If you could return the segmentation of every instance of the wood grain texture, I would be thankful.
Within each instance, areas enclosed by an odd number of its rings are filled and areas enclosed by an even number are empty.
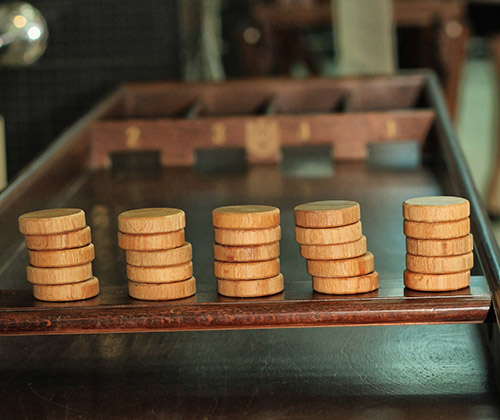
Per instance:
[[[261,229],[244,229],[246,230],[238,229],[224,229],[214,228],[214,239],[217,244],[231,246],[246,246],[268,244],[278,242],[281,238],[281,227],[277,226],[273,228]]]
[[[450,239],[462,237],[468,235],[470,232],[470,218],[448,222],[419,222],[404,220],[404,234],[408,237],[418,239]]]
[[[248,262],[267,261],[273,259],[278,258],[280,254],[280,247],[279,242],[274,242],[274,243],[250,246],[225,246],[217,244],[213,244],[214,258],[216,261],[235,262]]]
[[[360,220],[361,216],[359,203],[351,201],[337,200],[324,201],[312,202],[299,205],[294,208],[294,221],[296,226],[307,228],[327,228],[344,226],[353,224]]]
[[[300,253],[303,258],[314,260],[338,260],[359,257],[367,253],[366,237],[364,235],[357,241],[334,245],[300,245]]]
[[[185,298],[194,295],[196,292],[196,279],[192,276],[191,278],[183,281],[172,283],[140,283],[129,281],[129,295],[135,299],[144,300],[173,300]]]
[[[78,283],[54,285],[49,285],[33,284],[33,294],[35,298],[43,301],[56,302],[66,302],[75,301],[93,298],[99,294],[99,282],[96,277],[92,277],[89,279]]]
[[[212,212],[212,222],[214,227],[226,229],[262,229],[276,227],[280,222],[280,211],[277,207],[264,205],[235,205],[216,208]]]
[[[165,233],[136,235],[118,232],[118,243],[119,247],[126,250],[141,251],[153,251],[173,249],[183,245],[185,241],[185,232],[183,229],[177,231]]]
[[[406,220],[426,222],[445,222],[466,219],[470,214],[470,206],[469,201],[461,197],[447,196],[431,196],[427,197],[419,197],[406,200],[403,204],[403,216]]]
[[[427,240],[410,238],[406,238],[406,248],[407,252],[414,255],[429,256],[443,256],[462,255],[473,251],[473,235],[470,234],[460,238],[444,240]]]
[[[183,210],[172,208],[145,208],[141,209],[129,210],[121,213],[118,217],[118,228],[120,232],[131,234],[147,234],[164,233],[178,231],[185,228],[185,214]]]
[[[404,270],[404,282],[405,286],[411,289],[419,291],[437,292],[442,291],[450,291],[462,289],[470,285],[470,272],[469,270],[461,272],[449,274],[425,274],[412,272],[408,270]]]
[[[365,255],[358,257],[349,259],[337,260],[307,260],[307,271],[310,275],[320,277],[351,277],[369,274],[374,271],[374,257],[371,252],[367,252]]]
[[[84,247],[64,250],[50,251],[29,251],[29,261],[32,266],[49,268],[74,266],[86,264],[92,262],[95,257],[95,251],[94,246],[92,243]]]
[[[25,235],[25,241],[26,247],[31,250],[59,250],[83,247],[91,243],[91,230],[89,226],[87,226],[82,229],[77,230],[64,233],[45,235]]]
[[[419,256],[406,253],[406,266],[408,270],[416,273],[435,274],[444,274],[461,272],[472,269],[474,262],[474,257],[472,252],[467,254],[452,256],[435,257]]]
[[[43,268],[31,266],[26,266],[27,279],[30,283],[50,285],[74,283],[81,282],[90,279],[92,276],[92,263],[75,266],[52,268]]]
[[[274,277],[254,280],[235,280],[217,279],[218,293],[224,296],[231,297],[242,297],[240,298],[260,297],[274,295],[283,291],[284,285],[283,274],[279,274]]]
[[[26,235],[39,235],[54,234],[71,231],[84,228],[86,224],[85,219],[85,214],[82,209],[62,208],[51,209],[36,211],[24,214],[18,218],[19,228],[20,232]]]
[[[353,242],[362,238],[362,225],[360,221],[353,224],[335,228],[319,228],[313,229],[307,228],[295,227],[295,237],[297,242],[302,245],[332,245]]]
[[[147,267],[159,267],[176,265],[188,262],[192,259],[192,246],[189,242],[185,242],[182,246],[175,248],[166,250],[154,251],[140,251],[126,250],[126,260],[127,264],[136,266]]]
[[[356,294],[372,292],[378,288],[378,273],[376,272],[360,276],[339,278],[330,278],[313,276],[313,289],[317,292],[327,294],[336,294],[340,295],[351,294]]]
[[[171,283],[186,280],[192,277],[193,273],[193,265],[191,261],[183,264],[161,267],[140,267],[129,265],[127,265],[127,276],[130,281],[141,283]]]
[[[255,262],[226,262],[214,261],[214,274],[218,279],[233,280],[242,280],[265,279],[277,276],[280,272],[280,262],[279,258],[272,259],[274,260]]]

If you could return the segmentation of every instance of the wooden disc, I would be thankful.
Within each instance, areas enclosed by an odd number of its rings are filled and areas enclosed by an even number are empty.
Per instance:
[[[275,227],[266,229],[248,229],[244,230],[232,229],[224,229],[214,228],[214,239],[217,244],[232,246],[236,246],[259,245],[277,242],[281,239],[281,229],[279,225]]]
[[[414,255],[429,256],[441,256],[462,255],[473,251],[473,235],[470,234],[460,238],[444,240],[426,240],[422,239],[406,238],[406,248],[407,252]]]
[[[264,279],[276,276],[280,273],[280,262],[279,258],[267,261],[255,262],[224,262],[214,261],[214,273],[217,278],[229,280],[243,280]]]
[[[340,294],[338,295],[351,294],[367,293],[378,289],[378,272],[374,272],[369,274],[355,277],[335,278],[313,277],[313,289],[317,292],[327,294]]]
[[[89,279],[78,283],[54,285],[47,285],[33,284],[33,293],[35,298],[42,301],[61,302],[77,301],[79,300],[88,299],[97,296],[99,292],[99,283],[97,278],[93,276]]]
[[[29,261],[32,266],[39,267],[65,267],[81,265],[89,263],[93,261],[95,257],[94,245],[92,243],[84,247],[65,250],[43,251],[29,251]]]
[[[226,246],[214,244],[213,248],[214,252],[214,259],[218,261],[233,262],[250,262],[265,261],[278,258],[280,254],[280,249],[279,242],[275,242],[269,244],[250,246]]]
[[[448,222],[434,222],[430,223],[426,222],[419,222],[404,220],[404,234],[408,237],[418,239],[450,239],[462,237],[468,235],[470,232],[470,218]]]
[[[277,207],[264,205],[236,205],[232,206],[219,207],[213,210],[212,215],[213,226],[218,228],[229,229],[259,229],[270,228],[278,226],[280,222],[280,212]]]
[[[300,245],[300,250],[301,256],[307,259],[318,260],[338,260],[354,258],[366,254],[367,250],[366,237],[362,236],[358,241],[333,245]]]
[[[435,257],[419,256],[410,254],[406,254],[406,266],[408,270],[416,273],[435,274],[443,274],[461,272],[469,270],[473,267],[473,253],[471,252],[467,254],[454,256]]]
[[[470,208],[469,201],[461,197],[447,196],[431,196],[429,197],[420,197],[407,200],[403,203],[403,215],[406,220],[426,222],[440,222],[460,220],[469,217],[470,213]]]
[[[145,267],[161,267],[182,264],[191,261],[192,257],[192,245],[186,241],[181,247],[166,250],[154,251],[138,251],[126,250],[126,262],[131,265]]]
[[[371,252],[367,252],[365,255],[351,259],[335,260],[307,260],[307,270],[310,275],[320,277],[350,277],[359,276],[371,273],[374,271],[374,257]]]
[[[362,236],[362,226],[360,221],[353,224],[334,228],[317,228],[311,229],[309,228],[295,227],[295,237],[297,242],[302,245],[331,245],[358,241]]]
[[[353,201],[329,200],[331,201],[321,201],[302,204],[294,208],[294,218],[296,226],[308,228],[326,228],[343,226],[353,224],[360,220],[360,207],[358,203]]]
[[[253,280],[231,280],[219,279],[217,280],[218,288],[218,293],[224,296],[231,297],[259,297],[273,295],[282,292],[284,288],[283,274],[278,274],[277,276],[265,279]]]
[[[60,208],[56,209],[49,209],[32,212],[21,215],[18,219],[19,227],[20,232],[26,235],[39,235],[54,234],[76,230],[84,228],[86,225],[84,211],[80,209],[66,208]]]
[[[421,291],[450,291],[462,289],[469,286],[470,282],[470,272],[468,269],[467,271],[449,274],[426,274],[416,273],[406,270],[404,272],[404,282],[405,286],[411,289]]]
[[[118,241],[119,247],[126,250],[143,251],[149,251],[166,250],[180,247],[185,243],[184,229],[182,229],[177,231],[165,233],[151,234],[137,235],[118,232]]]
[[[26,247],[31,250],[56,250],[78,248],[90,244],[91,240],[91,231],[89,225],[81,229],[64,233],[45,235],[26,235],[25,238]]]
[[[193,274],[193,266],[191,261],[183,264],[161,267],[140,267],[131,265],[127,265],[127,276],[129,280],[142,283],[169,283],[182,281],[191,278]]]
[[[120,232],[131,234],[147,234],[164,233],[178,231],[185,228],[185,214],[183,210],[172,208],[145,208],[122,212],[118,217],[118,227]]]
[[[183,281],[172,283],[141,283],[129,281],[129,295],[133,298],[143,300],[172,300],[185,298],[194,295],[196,292],[196,281],[194,276],[188,279]]]
[[[26,266],[27,276],[27,280],[32,283],[37,284],[54,285],[59,284],[78,283],[90,279],[92,276],[92,263],[88,263],[82,265],[66,267],[50,268],[43,268],[31,266]]]

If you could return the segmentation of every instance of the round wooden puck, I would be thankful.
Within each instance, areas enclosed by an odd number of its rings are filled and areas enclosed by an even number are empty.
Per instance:
[[[473,251],[473,238],[472,233],[463,237],[453,239],[441,240],[426,240],[422,239],[406,238],[406,248],[407,252],[414,255],[429,256],[443,256],[462,255]]]
[[[469,217],[470,211],[469,201],[461,197],[447,196],[432,196],[428,197],[420,197],[407,200],[403,203],[403,215],[406,220],[426,222],[440,222],[460,220]]]
[[[182,264],[191,261],[192,257],[192,245],[186,241],[181,247],[166,250],[154,251],[138,251],[126,250],[126,262],[131,265],[145,267],[161,267]]]
[[[95,257],[94,245],[92,243],[84,247],[64,250],[46,251],[29,251],[29,261],[32,266],[39,267],[55,268],[56,267],[65,267],[81,265],[89,263],[93,261]]]
[[[406,270],[404,272],[404,285],[411,289],[419,291],[433,291],[437,292],[442,291],[450,291],[462,289],[468,287],[470,283],[470,272],[469,270],[461,272],[449,274],[426,274],[416,273]]]
[[[265,261],[278,258],[280,254],[280,249],[279,242],[276,242],[268,244],[249,246],[225,246],[217,244],[214,244],[213,248],[214,252],[214,259],[218,261],[233,262],[250,262]]]
[[[307,259],[318,260],[338,260],[354,258],[366,254],[367,250],[366,237],[362,236],[359,240],[352,242],[334,245],[300,245],[300,250],[301,256]]]
[[[174,208],[143,208],[122,212],[118,217],[118,228],[120,232],[131,234],[147,234],[164,233],[178,231],[185,228],[185,214],[182,210]]]
[[[277,276],[265,279],[253,280],[231,280],[219,279],[217,280],[218,288],[218,293],[224,296],[231,297],[239,297],[243,298],[248,297],[259,297],[273,295],[282,292],[284,288],[283,274],[278,274]]]
[[[77,301],[94,297],[99,294],[99,283],[97,277],[92,277],[89,279],[78,283],[54,285],[47,285],[33,284],[33,293],[35,298],[42,301],[61,302]]]
[[[20,232],[26,235],[41,235],[54,234],[76,230],[84,228],[86,225],[84,211],[80,209],[66,208],[60,208],[56,209],[49,209],[32,212],[21,215],[18,219],[19,227]]]
[[[214,228],[214,239],[217,244],[232,246],[236,246],[259,245],[277,242],[281,239],[281,230],[280,226],[276,226],[276,227],[264,229],[248,229],[244,230],[238,229],[224,229]]]
[[[296,226],[308,228],[327,228],[343,226],[353,224],[360,220],[360,207],[358,203],[353,201],[332,200],[328,201],[321,201],[302,204],[294,208],[294,218]]]
[[[362,226],[360,221],[353,224],[334,228],[317,228],[311,229],[309,228],[295,227],[295,236],[298,243],[302,245],[330,245],[353,242],[362,238]]]
[[[90,244],[91,240],[91,231],[89,225],[81,229],[64,233],[45,235],[26,235],[25,238],[26,247],[31,250],[56,250],[78,248]]]
[[[88,263],[82,265],[66,267],[50,268],[43,268],[31,266],[26,266],[27,276],[27,280],[32,283],[37,284],[54,285],[59,284],[78,283],[90,279],[92,276],[92,263]]]
[[[236,262],[238,263],[214,261],[214,273],[217,278],[231,280],[240,280],[263,279],[277,276],[280,272],[280,262],[279,258],[267,261],[255,262]]]
[[[406,254],[406,266],[408,270],[416,273],[435,274],[443,274],[461,272],[469,270],[473,267],[473,253],[471,252],[467,254],[454,256],[435,257],[419,256],[410,254]]]
[[[317,292],[327,294],[340,294],[338,295],[351,294],[367,293],[378,289],[378,272],[374,272],[369,274],[355,277],[336,278],[314,277],[312,278],[313,282],[313,289]]]
[[[129,295],[133,298],[143,300],[172,300],[185,298],[194,295],[196,292],[196,281],[194,276],[188,279],[183,281],[172,283],[141,283],[129,281]]]
[[[191,278],[193,274],[193,266],[191,261],[186,263],[177,265],[162,267],[142,267],[127,265],[127,276],[129,280],[142,283],[169,283],[182,281]]]
[[[143,251],[152,251],[173,249],[183,245],[185,241],[184,229],[182,229],[177,231],[165,233],[139,235],[122,233],[123,232],[118,232],[118,241],[119,247],[126,250]]]
[[[404,234],[408,237],[418,239],[450,239],[462,237],[468,235],[470,232],[470,218],[448,222],[434,222],[430,223],[426,222],[419,222],[404,220]]]
[[[219,207],[213,210],[212,215],[213,226],[217,228],[230,229],[260,229],[276,227],[280,222],[280,212],[277,207],[264,205],[236,205],[232,206]]]
[[[307,270],[310,275],[320,277],[351,277],[363,275],[371,273],[374,271],[374,257],[371,252],[367,252],[365,255],[351,259],[337,260],[307,260]]]

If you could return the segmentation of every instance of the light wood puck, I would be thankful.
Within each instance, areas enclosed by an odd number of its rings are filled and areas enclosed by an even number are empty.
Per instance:
[[[126,250],[143,251],[153,251],[173,249],[183,245],[185,241],[184,229],[176,231],[165,233],[139,235],[129,234],[118,232],[118,241],[119,247]]]
[[[131,234],[147,234],[164,233],[178,231],[185,228],[185,214],[182,210],[174,208],[143,208],[122,212],[118,217],[118,227],[120,232]]]
[[[362,236],[358,241],[334,245],[300,245],[300,250],[301,256],[307,259],[318,260],[337,260],[354,258],[366,254],[367,248],[366,237]]]
[[[173,283],[141,283],[129,281],[129,295],[133,298],[143,300],[172,300],[185,298],[194,295],[196,292],[196,282],[195,277],[192,277],[187,280]]]
[[[213,248],[214,252],[214,259],[218,261],[231,262],[250,262],[265,261],[278,258],[280,254],[280,249],[279,242],[276,242],[268,244],[249,246],[225,246],[217,244],[214,244]]]
[[[307,270],[310,275],[320,277],[351,277],[363,275],[371,273],[374,271],[374,257],[371,252],[367,252],[365,255],[351,259],[337,260],[307,260]]]
[[[56,267],[65,267],[81,265],[89,263],[93,261],[95,257],[94,245],[92,243],[84,247],[64,250],[44,251],[29,251],[29,261],[32,266],[39,267],[55,268]]]
[[[212,215],[213,226],[217,228],[230,229],[260,229],[276,227],[280,222],[280,212],[277,207],[264,205],[236,205],[232,206],[219,207],[213,210]]]
[[[192,257],[192,245],[186,241],[181,247],[166,250],[154,251],[138,251],[126,250],[126,262],[131,265],[145,267],[161,267],[182,264],[191,261]]]
[[[468,287],[470,283],[470,270],[451,274],[426,274],[416,273],[406,270],[404,272],[404,285],[411,289],[421,291],[450,291],[462,289]]]
[[[214,228],[214,238],[216,243],[218,244],[230,246],[238,246],[259,245],[277,242],[281,239],[281,230],[280,226],[276,226],[276,227],[264,229],[247,229],[243,230],[239,229],[224,229]]]
[[[162,267],[136,267],[138,266],[127,265],[127,275],[128,279],[135,282],[148,283],[169,283],[182,281],[191,278],[193,274],[193,266],[191,261],[186,263],[177,265]]]
[[[45,235],[26,235],[25,238],[26,247],[31,250],[56,250],[78,248],[90,244],[91,240],[91,231],[89,225],[81,229],[64,233]]]
[[[473,251],[473,235],[470,234],[460,238],[443,240],[426,240],[422,239],[406,238],[406,248],[407,252],[414,255],[429,256],[443,256],[462,255]]]
[[[450,239],[462,237],[468,235],[470,232],[470,218],[448,222],[434,222],[430,223],[426,222],[419,222],[404,220],[404,234],[408,237],[418,239]]]
[[[35,298],[42,301],[61,302],[77,301],[79,300],[88,299],[97,296],[99,292],[99,283],[97,277],[92,277],[89,279],[78,283],[55,285],[47,285],[33,284],[33,293]]]
[[[231,280],[244,280],[263,279],[277,276],[280,272],[280,262],[279,258],[267,261],[255,262],[224,262],[214,261],[214,273],[217,278]]]
[[[334,228],[317,228],[311,229],[309,228],[295,227],[295,236],[298,243],[302,245],[331,245],[358,241],[362,236],[362,226],[360,221],[353,224]]]
[[[278,274],[277,276],[265,279],[253,280],[231,280],[219,279],[217,280],[218,288],[218,293],[224,296],[231,297],[239,297],[243,298],[248,297],[259,297],[273,295],[282,292],[284,288],[283,274]]]
[[[90,279],[92,276],[92,263],[84,264],[83,265],[66,267],[50,268],[43,268],[31,266],[26,266],[27,276],[27,280],[32,283],[37,284],[54,285],[59,284],[78,283]]]
[[[447,196],[431,196],[429,197],[420,197],[407,200],[403,203],[403,215],[406,220],[426,222],[440,222],[460,220],[469,217],[470,213],[470,208],[469,201],[461,197]]]
[[[321,201],[302,204],[294,208],[294,218],[296,226],[308,228],[325,228],[338,227],[353,224],[360,220],[360,207],[358,203],[353,201],[329,200],[331,201]]]
[[[317,292],[327,294],[340,294],[338,295],[351,294],[367,293],[378,289],[378,272],[374,272],[369,274],[355,277],[337,278],[313,277],[313,289]]]
[[[21,215],[18,219],[19,227],[20,232],[26,235],[41,235],[54,234],[76,230],[84,228],[86,224],[84,211],[80,209],[68,208],[60,208],[56,209],[49,209],[32,212]]]
[[[406,254],[406,266],[408,270],[416,273],[435,274],[443,274],[461,272],[469,270],[473,267],[473,253],[472,252],[463,255],[453,256],[435,257],[419,256],[410,254]]]

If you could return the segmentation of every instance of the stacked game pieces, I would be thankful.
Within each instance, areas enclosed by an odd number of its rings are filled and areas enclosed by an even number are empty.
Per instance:
[[[404,273],[404,283],[406,287],[421,291],[449,291],[461,289],[467,287],[470,282],[470,270],[473,266],[473,238],[470,232],[470,206],[467,200],[459,197],[438,196],[434,197],[424,197],[409,199],[403,203],[404,231],[406,238],[406,269]]]
[[[120,247],[126,251],[127,271],[127,276],[129,280],[129,293],[131,297],[143,300],[171,300],[189,297],[196,293],[196,282],[193,276],[192,253],[192,248],[190,243],[185,242],[184,230],[185,226],[185,215],[182,210],[170,208],[148,208],[127,211],[120,214],[118,218],[118,242]]]
[[[370,292],[378,288],[378,273],[374,271],[374,257],[372,253],[367,252],[366,237],[362,235],[362,228],[360,218],[360,207],[358,203],[350,201],[320,201],[300,205],[294,208],[295,230],[296,241],[300,244],[301,256],[307,259],[307,271],[312,277],[314,290],[321,293],[332,294],[353,294]]]
[[[75,301],[95,297],[99,292],[99,283],[97,278],[92,275],[92,262],[94,258],[94,246],[91,242],[91,234],[90,227],[86,226],[84,210],[79,209],[62,208],[37,211],[21,215],[18,220],[20,232],[24,234],[26,246],[29,250],[29,260],[30,264],[27,268],[27,280],[33,284],[33,295],[39,300],[56,302]]]
[[[215,231],[214,258],[214,271],[218,284],[218,292],[222,295],[230,297],[260,297],[276,294],[282,291],[284,287],[283,277],[280,271],[280,261],[278,257],[280,253],[279,242],[281,235],[279,209],[273,206],[257,205],[238,205],[217,208],[213,211],[212,218]]]

